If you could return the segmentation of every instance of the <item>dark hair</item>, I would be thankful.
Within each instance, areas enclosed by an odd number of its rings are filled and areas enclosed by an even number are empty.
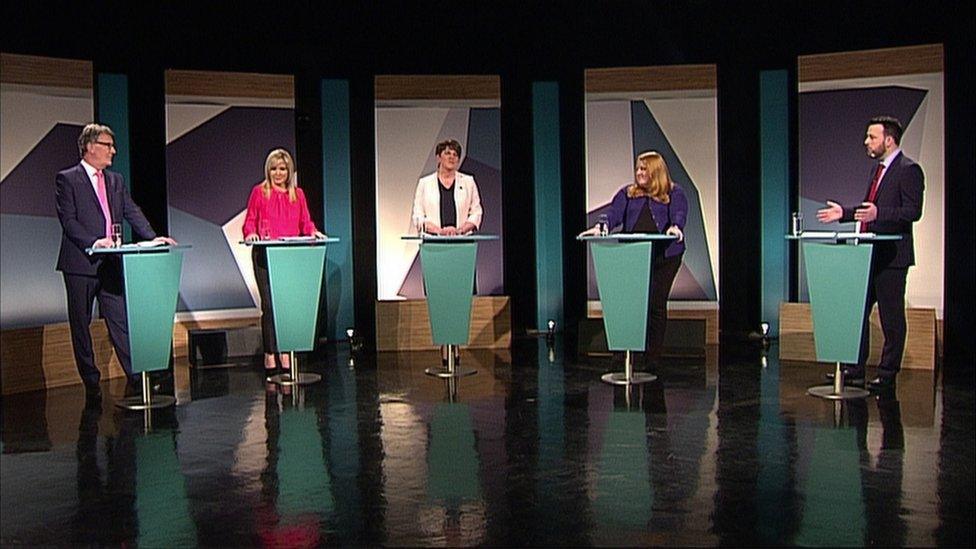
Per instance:
[[[459,158],[462,154],[462,146],[458,141],[453,139],[449,139],[441,142],[436,145],[435,150],[435,156],[439,156],[444,150],[449,149],[455,151]]]
[[[896,145],[900,145],[900,141],[903,133],[903,127],[899,120],[890,116],[875,116],[869,120],[868,126],[877,124],[883,126],[883,131],[886,136],[891,136]]]

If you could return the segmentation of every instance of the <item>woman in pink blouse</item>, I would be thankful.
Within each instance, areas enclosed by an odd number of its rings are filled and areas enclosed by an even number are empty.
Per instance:
[[[265,179],[253,188],[249,198],[243,231],[245,241],[251,242],[297,236],[313,236],[317,238],[325,238],[324,234],[318,231],[310,217],[304,192],[298,186],[292,157],[285,149],[275,149],[269,153],[265,165]],[[274,370],[277,347],[272,313],[267,261],[264,247],[252,247],[253,268],[261,301],[264,355],[265,370]],[[278,358],[283,370],[290,369],[289,354],[279,353]]]

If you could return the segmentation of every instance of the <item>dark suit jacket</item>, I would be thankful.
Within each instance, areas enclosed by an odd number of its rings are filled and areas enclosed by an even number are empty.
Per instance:
[[[63,229],[62,239],[56,270],[71,274],[96,276],[102,259],[97,256],[88,256],[84,250],[91,247],[96,240],[105,236],[105,219],[92,183],[81,163],[60,172],[56,175],[56,200],[58,216]],[[139,208],[132,200],[120,174],[104,170],[108,204],[114,222],[120,223],[123,218],[128,221],[138,239],[147,240],[155,238],[156,234]]]
[[[915,264],[913,240],[913,223],[921,218],[922,211],[924,184],[924,175],[920,166],[900,152],[892,162],[882,179],[874,202],[878,210],[877,219],[869,225],[869,231],[879,234],[898,234],[902,236],[901,240],[893,242],[879,242],[875,244],[873,261],[875,268],[906,268]],[[861,205],[843,207],[844,213],[842,221],[853,221],[854,211]],[[876,168],[872,167],[869,177],[868,192]]]

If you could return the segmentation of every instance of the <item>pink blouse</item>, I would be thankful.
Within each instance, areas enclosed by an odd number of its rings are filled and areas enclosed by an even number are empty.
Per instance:
[[[296,188],[296,202],[290,202],[288,192],[277,191],[272,187],[269,197],[265,197],[262,191],[262,185],[258,184],[253,188],[248,201],[246,217],[243,226],[244,238],[251,234],[257,234],[262,239],[268,238],[273,239],[294,236],[312,236],[316,231],[316,227],[310,217],[305,196],[301,188]],[[262,223],[267,220],[267,234],[262,234]]]

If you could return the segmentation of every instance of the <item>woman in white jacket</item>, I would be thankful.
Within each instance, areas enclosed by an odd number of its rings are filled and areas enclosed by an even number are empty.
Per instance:
[[[425,233],[438,235],[462,235],[477,231],[480,227],[483,214],[478,188],[473,176],[456,171],[460,164],[462,148],[457,140],[447,140],[436,145],[435,152],[438,162],[436,172],[420,178],[416,189],[412,215],[415,225],[423,225]]]
[[[459,142],[453,139],[438,143],[435,148],[435,155],[437,159],[437,171],[419,179],[415,194],[412,216],[416,227],[423,226],[424,233],[449,236],[468,234],[478,230],[481,224],[483,213],[478,188],[473,176],[457,172],[461,160],[462,148]],[[446,366],[447,360],[447,349],[443,345],[441,349],[442,361]],[[460,360],[456,348],[455,359]]]

